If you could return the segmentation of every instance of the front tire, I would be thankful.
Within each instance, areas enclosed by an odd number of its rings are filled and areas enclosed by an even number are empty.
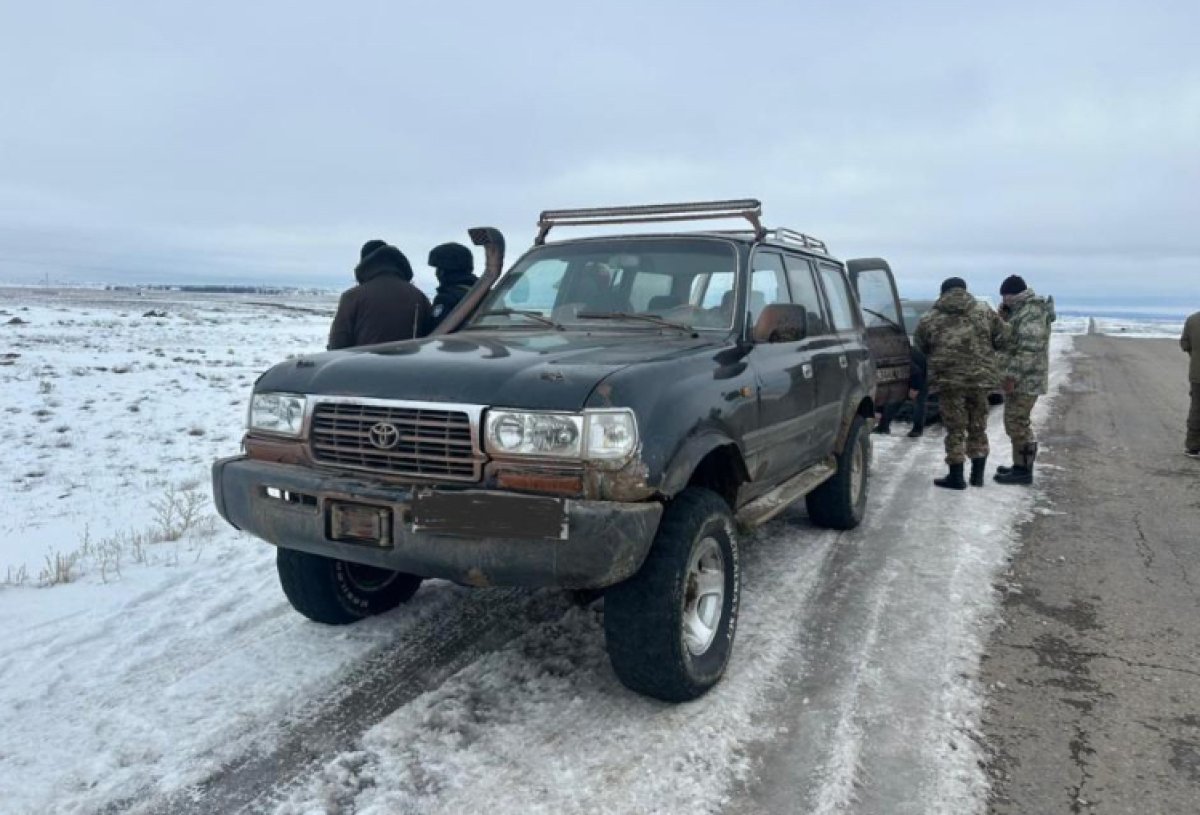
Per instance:
[[[280,547],[277,551],[277,570],[281,586],[293,608],[313,621],[331,625],[345,625],[388,611],[411,598],[423,580],[420,576],[325,557]]]
[[[857,527],[864,517],[869,484],[870,458],[871,453],[869,436],[863,432],[863,418],[857,415],[851,425],[842,451],[837,457],[837,473],[806,496],[806,507],[811,521],[818,526],[841,530],[848,530]]]
[[[733,519],[728,505],[715,493],[701,488],[687,488],[667,505],[650,553],[636,575],[606,591],[604,610],[607,649],[614,669],[621,682],[634,691],[669,702],[689,701],[703,695],[721,679],[732,653],[740,596],[739,550]]]

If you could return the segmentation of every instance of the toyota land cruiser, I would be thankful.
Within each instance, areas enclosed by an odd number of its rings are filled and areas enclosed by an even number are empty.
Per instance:
[[[871,458],[869,427],[878,404],[904,397],[909,355],[892,274],[882,259],[838,262],[822,242],[800,232],[762,227],[759,201],[739,201],[543,212],[535,245],[502,275],[504,238],[490,227],[469,230],[488,257],[485,275],[431,337],[305,356],[271,367],[254,386],[242,454],[213,464],[215,503],[225,520],[276,546],[278,575],[286,597],[299,612],[318,622],[344,625],[407,602],[425,577],[474,584],[603,590],[606,644],[617,676],[631,689],[666,700],[695,699],[720,680],[732,652],[739,607],[741,543],[747,531],[804,497],[811,522],[834,529],[853,529],[866,512]],[[724,218],[748,220],[748,230],[604,236],[547,243],[552,227]],[[872,286],[872,313],[887,317],[864,322],[855,289]]]

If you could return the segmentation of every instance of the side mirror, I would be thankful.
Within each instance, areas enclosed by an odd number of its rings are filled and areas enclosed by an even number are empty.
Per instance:
[[[804,339],[807,334],[807,313],[804,307],[796,304],[770,304],[763,309],[753,327],[752,338],[755,343],[795,342]]]

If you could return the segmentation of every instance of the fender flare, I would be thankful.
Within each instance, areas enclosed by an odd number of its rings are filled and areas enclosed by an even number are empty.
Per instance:
[[[740,445],[725,434],[714,430],[710,430],[687,438],[671,459],[664,472],[659,491],[664,496],[671,497],[683,490],[687,485],[693,473],[704,458],[718,448],[732,446],[736,452],[737,460],[741,471],[739,475],[744,482],[750,480],[749,472]]]
[[[842,452],[851,426],[856,417],[873,420],[875,415],[875,405],[872,397],[862,390],[857,390],[851,393],[846,403],[842,421],[838,433],[835,451],[838,455]]]

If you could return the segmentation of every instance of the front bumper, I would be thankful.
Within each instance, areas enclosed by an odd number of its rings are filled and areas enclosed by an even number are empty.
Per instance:
[[[433,489],[439,496],[457,495],[480,504],[502,500],[512,511],[504,533],[445,534],[414,526],[411,510],[415,487],[383,484],[369,479],[237,456],[216,461],[213,466],[214,499],[218,511],[230,524],[278,546],[333,558],[472,585],[552,586],[566,588],[601,588],[626,579],[639,569],[655,536],[663,507],[656,502],[630,503],[565,499],[565,524],[561,537],[522,536],[519,519],[523,501],[528,501],[531,517],[543,508],[546,499],[498,491]],[[389,545],[364,544],[331,539],[330,511],[338,501],[390,510]]]

